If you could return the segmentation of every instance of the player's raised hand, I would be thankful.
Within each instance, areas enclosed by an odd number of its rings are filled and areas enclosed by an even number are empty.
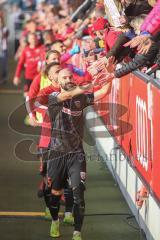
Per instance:
[[[58,99],[60,103],[61,102],[68,100],[72,98],[72,95],[70,91],[66,91],[65,90],[61,91],[62,92],[58,95]]]

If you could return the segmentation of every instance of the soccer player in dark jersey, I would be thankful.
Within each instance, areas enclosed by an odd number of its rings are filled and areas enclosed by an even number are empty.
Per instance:
[[[84,87],[80,87],[76,86],[73,80],[72,73],[68,69],[64,69],[59,72],[58,80],[61,90],[60,92],[55,92],[49,96],[49,110],[52,127],[48,166],[48,178],[52,191],[52,209],[51,214],[53,219],[50,232],[51,237],[55,238],[60,236],[58,215],[60,196],[68,178],[73,191],[74,203],[73,212],[75,225],[74,226],[73,240],[82,240],[81,232],[84,216],[85,205],[84,196],[86,172],[86,165],[85,154],[83,148],[83,128],[84,124],[83,119],[83,110],[87,107],[94,104],[94,102],[104,97],[107,93],[110,87],[111,81],[115,75],[111,74],[108,74],[108,79],[106,79],[106,84],[99,90],[95,92],[87,93]],[[115,66],[110,58],[107,68],[110,69]]]
[[[58,73],[61,69],[60,64],[55,62],[51,62],[53,63],[48,64],[45,70],[45,76],[51,81],[51,85],[45,88],[40,91],[38,96],[36,97],[29,97],[32,95],[30,94],[28,99],[26,103],[26,106],[31,117],[35,123],[36,125],[36,121],[35,110],[37,111],[38,110],[35,104],[35,103],[39,103],[39,110],[42,115],[44,121],[41,124],[42,129],[38,146],[39,147],[39,151],[41,163],[40,172],[43,177],[43,180],[41,186],[40,184],[40,189],[39,194],[43,190],[43,194],[47,208],[46,207],[46,212],[45,214],[46,218],[50,218],[50,215],[48,211],[50,208],[50,197],[51,195],[50,188],[47,188],[46,183],[47,160],[47,153],[51,135],[51,126],[49,117],[47,113],[47,107],[43,106],[48,102],[48,95],[51,93],[56,92],[59,90],[59,86],[57,82],[58,80]],[[73,196],[72,189],[68,186],[67,182],[64,189],[65,210],[64,223],[70,224],[73,225],[74,221],[72,213],[73,203]],[[38,195],[41,196],[41,194]]]

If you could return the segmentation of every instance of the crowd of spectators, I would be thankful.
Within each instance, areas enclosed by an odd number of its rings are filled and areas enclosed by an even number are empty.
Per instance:
[[[50,49],[50,44],[56,40],[61,40],[67,48],[70,48],[75,41],[83,41],[84,37],[90,38],[91,46],[90,50],[94,52],[95,58],[99,58],[99,55],[109,57],[113,55],[118,63],[121,63],[121,67],[115,71],[115,76],[120,77],[134,70],[139,69],[145,71],[145,69],[154,64],[156,60],[157,53],[159,46],[159,30],[160,18],[158,13],[160,2],[145,0],[115,0],[114,3],[119,13],[119,25],[115,24],[114,17],[108,6],[104,4],[104,1],[86,0],[87,1],[76,0],[78,1],[66,0],[39,1],[33,0],[24,1],[18,0],[2,1],[3,5],[5,2],[9,3],[12,11],[12,21],[14,22],[15,32],[15,59],[18,60],[22,51],[27,44],[26,37],[29,32],[37,33],[39,45],[49,45],[46,51]],[[1,43],[0,59],[3,67],[1,83],[3,83],[7,77],[7,40],[9,32],[5,25],[4,20],[3,12],[2,12],[0,21],[1,33],[0,39]],[[86,48],[80,50],[86,58]]]
[[[73,74],[74,84],[81,85],[91,84],[93,93],[102,89],[101,95],[108,93],[113,78],[119,78],[135,70],[143,71],[145,75],[153,72],[152,66],[156,64],[156,70],[160,65],[159,47],[160,45],[160,0],[116,0],[112,1],[94,0],[52,0],[48,1],[40,0],[29,0],[25,1],[17,0],[11,0],[6,2],[9,3],[12,10],[16,30],[15,39],[15,60],[17,63],[13,84],[17,86],[21,81],[21,74],[24,69],[24,95],[29,103],[28,110],[29,114],[24,122],[33,126],[42,125],[42,132],[39,143],[39,149],[48,149],[50,138],[50,123],[46,130],[43,111],[38,111],[36,98],[38,97],[39,106],[47,105],[47,95],[59,90],[57,78],[60,71],[65,70],[66,78],[71,78],[66,69]],[[4,23],[3,11],[0,15],[0,58],[3,68],[1,80],[3,84],[7,78],[7,40],[9,32]],[[41,169],[42,176],[46,177],[46,168],[42,160]],[[69,93],[61,97],[64,100],[71,97]],[[73,84],[70,83],[65,90],[73,89]],[[80,237],[72,239],[82,239]]]

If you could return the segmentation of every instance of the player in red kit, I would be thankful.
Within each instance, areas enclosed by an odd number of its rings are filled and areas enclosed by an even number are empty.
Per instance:
[[[13,81],[14,85],[18,85],[20,82],[20,78],[23,67],[25,70],[25,75],[24,92],[24,96],[26,96],[29,90],[31,83],[38,73],[38,64],[40,60],[41,62],[41,51],[42,47],[40,46],[39,46],[37,37],[35,33],[29,33],[27,37],[27,45],[23,51],[18,63],[16,70],[15,76]]]

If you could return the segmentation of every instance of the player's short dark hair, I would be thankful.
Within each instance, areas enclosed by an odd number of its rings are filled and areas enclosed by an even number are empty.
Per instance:
[[[44,72],[44,75],[48,76],[48,73],[53,66],[60,66],[60,63],[54,62],[51,63],[46,65]]]

